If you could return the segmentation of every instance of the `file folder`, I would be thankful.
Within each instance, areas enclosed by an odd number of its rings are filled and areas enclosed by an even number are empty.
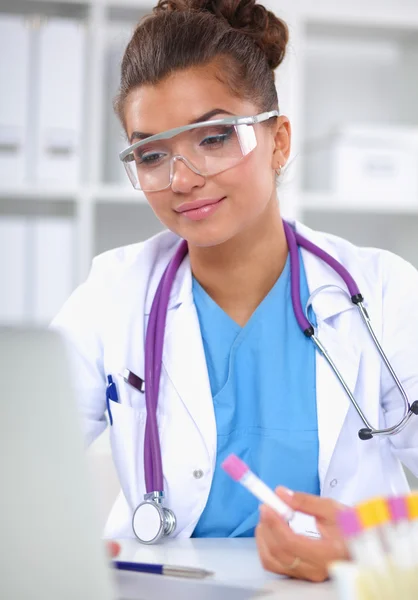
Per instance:
[[[119,89],[122,57],[132,35],[133,26],[125,22],[113,21],[108,26],[107,34],[106,53],[105,94],[104,116],[105,120],[105,142],[103,168],[103,178],[106,183],[117,184],[128,189],[132,188],[123,165],[119,159],[118,154],[130,144],[120,122],[113,109],[112,102]]]
[[[38,112],[37,127],[38,131],[36,180],[43,184],[51,184],[76,185],[80,180],[83,115],[83,103],[85,52],[85,29],[82,23],[75,20],[59,18],[51,18],[43,24],[39,32],[39,69]]]
[[[58,312],[75,287],[75,230],[73,220],[69,217],[43,217],[33,221],[33,259],[34,269],[33,280],[34,284],[33,297],[33,319],[34,323],[42,326],[50,323],[53,318]]]
[[[0,324],[13,325],[21,324],[28,320],[29,284],[30,280],[28,260],[28,247],[29,243],[28,230],[28,220],[22,217],[2,216],[0,222]]]
[[[0,186],[10,186],[22,184],[26,179],[25,150],[26,131],[28,110],[29,62],[29,49],[30,31],[22,16],[0,14],[0,158]]]

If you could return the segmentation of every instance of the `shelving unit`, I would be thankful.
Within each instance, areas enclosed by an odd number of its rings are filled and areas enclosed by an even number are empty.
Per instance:
[[[343,5],[331,1],[285,0],[270,0],[267,4],[289,23],[291,34],[288,56],[278,71],[277,80],[281,110],[291,118],[293,132],[293,164],[284,177],[278,192],[284,215],[294,217],[320,229],[344,235],[356,243],[386,247],[400,253],[418,266],[418,198],[398,198],[393,203],[381,206],[365,197],[343,197],[328,187],[326,174],[330,167],[318,151],[335,126],[353,123],[418,126],[418,6],[414,0],[354,0]],[[78,20],[86,30],[85,85],[83,91],[83,123],[82,166],[80,180],[76,185],[37,185],[32,182],[17,186],[11,181],[0,181],[0,217],[8,215],[63,216],[71,220],[75,233],[75,267],[74,287],[86,278],[94,255],[111,247],[145,239],[162,228],[142,194],[131,188],[117,153],[126,145],[112,106],[112,100],[117,91],[120,62],[124,48],[137,21],[153,7],[155,1],[141,0],[3,0],[0,13],[25,14],[34,23],[41,18],[59,16]]]
[[[357,194],[336,193],[329,181],[330,171],[329,156],[324,151],[335,129],[350,125],[403,127],[418,130],[418,115],[416,108],[418,101],[418,6],[412,2],[373,2],[369,0],[360,8],[357,2],[331,7],[329,2],[305,4],[300,23],[302,42],[299,57],[299,75],[301,79],[301,91],[298,124],[302,131],[300,167],[298,173],[298,214],[300,219],[312,227],[340,235],[362,245],[382,247],[398,253],[418,266],[418,195],[407,193],[393,194],[386,198],[368,195],[367,191],[359,190]],[[418,172],[418,154],[415,167]]]

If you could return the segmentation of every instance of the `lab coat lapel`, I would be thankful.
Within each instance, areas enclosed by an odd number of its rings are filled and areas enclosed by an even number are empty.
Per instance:
[[[325,486],[327,473],[334,451],[350,405],[350,401],[344,389],[325,358],[321,353],[317,352],[316,359],[316,376],[317,410],[319,445],[319,456],[318,467],[321,490],[322,492]],[[361,353],[358,347],[354,346],[349,336],[343,334],[325,322],[318,322],[317,335],[341,373],[349,388],[354,394],[358,373]]]
[[[169,379],[183,402],[201,434],[213,463],[216,456],[216,425],[209,379],[197,312],[193,300],[190,267],[187,272],[185,271],[180,293],[182,300],[178,307],[168,312],[163,355],[163,365]]]
[[[337,274],[321,260],[303,249],[302,256],[305,268],[310,294],[319,288],[325,287],[314,298],[312,305],[317,319],[317,336],[327,351],[354,395],[358,375],[361,353],[361,348],[353,340],[352,328],[347,326],[347,322],[357,317],[357,309],[345,294],[339,292],[335,286],[345,289],[345,284]],[[319,460],[318,464],[321,492],[325,492],[327,472],[350,405],[350,401],[344,389],[322,353],[316,352],[316,384],[319,449]],[[332,248],[325,247],[322,239],[315,239],[320,236],[298,224],[296,230],[333,256]],[[342,315],[348,311],[351,313],[345,316],[345,327],[342,326]],[[339,257],[334,255],[337,261]]]

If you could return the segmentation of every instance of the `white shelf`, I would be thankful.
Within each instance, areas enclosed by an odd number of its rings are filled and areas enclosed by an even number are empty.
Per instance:
[[[378,5],[368,6],[366,1],[360,5],[353,3],[322,2],[324,3],[314,2],[302,8],[301,13],[303,19],[308,23],[329,26],[355,27],[361,29],[370,28],[375,29],[384,28],[392,31],[401,30],[409,31],[418,30],[418,7],[412,3],[408,6],[399,6],[400,3],[390,3],[386,6]]]
[[[102,202],[119,203],[119,202],[141,204],[147,203],[145,195],[140,191],[134,189],[127,186],[115,184],[106,184],[101,186],[82,186],[70,189],[64,189],[61,187],[35,186],[5,187],[0,187],[0,200],[11,200],[15,199],[26,200],[33,200],[57,202],[58,201]]]
[[[32,185],[31,186],[7,187],[0,187],[0,200],[14,200],[12,199],[29,200],[52,201],[54,202],[61,201],[75,201],[80,193],[80,188],[64,189],[61,187],[49,187],[45,186],[39,187]]]
[[[54,4],[66,4],[70,5],[74,4],[80,6],[84,6],[88,5],[92,3],[91,0],[24,0],[27,4],[31,4],[39,6],[43,4],[47,5]],[[19,3],[22,4],[22,1]]]
[[[98,5],[112,7],[133,8],[144,9],[152,9],[156,2],[152,0],[19,0],[20,5],[21,4],[25,3],[29,5],[39,6],[44,5],[68,5],[85,6]],[[17,0],[8,0],[14,2]]]
[[[156,3],[152,0],[98,0],[99,2],[108,6],[108,7],[123,8],[129,8],[138,9],[139,13],[144,10],[152,10]]]
[[[327,192],[304,192],[301,196],[300,207],[301,211],[307,211],[311,212],[316,211],[320,212],[341,213],[381,214],[404,215],[414,215],[418,216],[418,198],[413,202],[406,202],[398,199],[391,203],[387,202],[380,205],[377,199],[374,199],[372,204],[366,197],[362,203],[360,198],[344,198],[335,194]]]
[[[91,193],[93,199],[99,202],[120,203],[148,204],[145,195],[141,192],[132,188],[126,187],[122,185],[116,185],[108,184],[100,187]]]

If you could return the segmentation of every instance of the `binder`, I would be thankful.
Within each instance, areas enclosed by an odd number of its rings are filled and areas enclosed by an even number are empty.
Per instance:
[[[132,189],[124,167],[118,156],[129,144],[122,126],[113,109],[113,100],[119,90],[121,63],[124,51],[132,35],[132,28],[126,22],[112,21],[108,26],[105,58],[107,67],[105,75],[105,105],[104,109],[105,131],[104,163],[103,178],[106,183],[117,184],[128,189]]]
[[[37,109],[37,161],[35,177],[38,183],[47,184],[69,184],[76,185],[80,179],[81,162],[83,91],[84,87],[85,41],[85,29],[82,23],[75,20],[59,18],[51,18],[42,24],[39,33],[39,83]]]
[[[49,324],[53,318],[58,312],[75,287],[75,229],[73,221],[70,217],[44,217],[33,220],[33,263],[34,267],[33,280],[33,296],[32,319],[35,324],[43,326]]]
[[[22,217],[2,216],[0,220],[0,282],[1,287],[0,300],[0,324],[15,325],[28,321],[29,284],[30,278],[28,271],[28,220]]]
[[[25,164],[25,146],[29,91],[29,54],[30,32],[29,27],[21,16],[8,15],[0,13],[0,157],[0,186],[10,186],[24,183],[26,179]]]

